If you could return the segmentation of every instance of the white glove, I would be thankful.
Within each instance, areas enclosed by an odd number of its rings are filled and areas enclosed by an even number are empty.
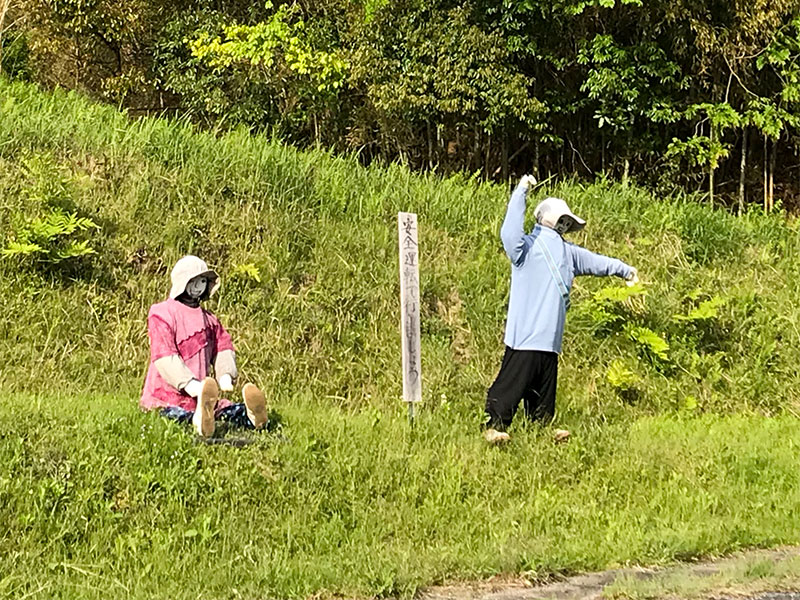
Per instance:
[[[524,186],[528,190],[534,186],[535,186],[537,182],[535,178],[531,175],[528,174],[523,176],[520,180],[519,185]]]
[[[630,287],[635,285],[639,283],[638,272],[636,268],[632,267],[629,275],[626,280],[626,285]]]
[[[203,383],[196,379],[192,379],[191,381],[184,386],[183,390],[189,395],[195,398],[198,398],[202,391]]]
[[[227,392],[233,391],[233,380],[230,374],[225,373],[218,378],[218,382],[220,390]]]

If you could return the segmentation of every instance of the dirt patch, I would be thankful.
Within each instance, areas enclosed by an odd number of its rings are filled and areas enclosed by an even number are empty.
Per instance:
[[[727,567],[745,559],[771,560],[777,562],[800,556],[800,545],[769,550],[758,550],[739,553],[723,558],[658,568],[635,567],[576,575],[560,581],[538,585],[521,578],[494,578],[484,582],[457,584],[424,588],[418,595],[419,600],[602,600],[605,587],[622,578],[643,580],[674,573],[696,578],[712,577]],[[800,600],[800,593],[782,591],[765,593],[756,596],[756,600]],[[719,594],[716,598],[742,598],[740,594]]]

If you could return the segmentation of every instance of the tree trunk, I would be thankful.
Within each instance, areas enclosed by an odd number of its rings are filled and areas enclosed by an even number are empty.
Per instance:
[[[75,64],[74,85],[74,89],[77,90],[78,86],[80,67],[80,47],[78,38],[77,34],[74,35],[75,53]]]
[[[3,72],[2,68],[3,44],[3,36],[5,29],[5,21],[8,10],[10,6],[11,0],[0,0],[0,75]]]
[[[768,135],[764,134],[763,151],[763,182],[764,204],[764,212],[766,213],[768,210],[768,145],[767,136]]]
[[[473,149],[471,159],[470,158],[471,170],[474,172],[478,171],[480,167],[480,132],[476,129],[474,133],[473,144]]]
[[[601,171],[604,177],[606,173],[605,154],[605,137],[604,132],[601,132]]]
[[[441,156],[446,156],[446,150],[444,137],[444,127],[440,122],[436,127],[436,144],[434,148],[434,160],[435,168],[438,169],[440,165]]]
[[[491,172],[490,168],[492,137],[490,132],[487,137],[485,152],[484,165],[484,169],[485,179],[489,180],[491,176]]]
[[[778,139],[772,141],[770,157],[769,182],[769,209],[771,212],[774,208],[774,178],[776,159],[776,151]]]
[[[748,131],[746,125],[743,129],[740,166],[739,189],[739,206],[738,213],[740,216],[744,213],[745,207],[745,180],[747,153]]]
[[[709,164],[709,202],[713,207],[714,199],[714,174],[715,168],[714,168],[713,159]],[[713,149],[714,135],[714,129],[713,124],[709,123],[709,134],[710,144]]]
[[[504,184],[508,182],[509,178],[509,163],[508,140],[508,134],[504,129],[502,140],[502,153],[501,164],[502,172],[501,174]]]
[[[630,151],[632,140],[633,131],[629,129],[626,144],[626,152],[624,162],[624,167],[622,179],[622,183],[623,187],[628,187],[628,182],[630,170]]]
[[[540,145],[538,135],[534,139],[534,152],[532,170],[532,174],[538,181],[539,177],[539,171],[540,149]]]
[[[427,155],[428,169],[433,169],[433,143],[431,131],[431,126],[429,121],[426,121]]]

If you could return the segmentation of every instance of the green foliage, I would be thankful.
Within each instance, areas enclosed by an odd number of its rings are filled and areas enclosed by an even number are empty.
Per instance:
[[[582,309],[589,314],[591,319],[599,329],[606,329],[623,322],[632,315],[632,310],[637,310],[633,299],[639,298],[642,302],[647,294],[646,290],[640,283],[632,286],[621,286],[617,285],[605,287],[594,293],[591,300],[585,303]]]
[[[717,140],[713,140],[707,136],[698,135],[684,141],[674,138],[668,146],[664,157],[670,160],[677,159],[686,160],[690,166],[695,167],[707,166],[714,168],[719,167],[719,161],[728,156],[729,150],[726,146]]]
[[[433,12],[413,2],[390,2],[373,14],[368,24],[358,28],[353,59],[351,86],[362,90],[367,105],[360,114],[364,119],[349,134],[352,141],[365,148],[381,143],[396,147],[415,164],[451,161],[457,156],[472,156],[478,165],[482,162],[469,145],[490,135],[503,135],[510,129],[541,131],[546,109],[542,101],[530,92],[531,80],[512,62],[513,53],[502,36],[490,27],[482,27],[470,6],[447,8],[445,4]]]
[[[616,131],[628,131],[637,119],[645,115],[651,106],[660,102],[667,96],[667,89],[680,87],[681,70],[677,64],[667,59],[666,53],[654,43],[645,43],[630,47],[619,47],[611,35],[597,35],[590,41],[585,41],[577,54],[577,63],[591,66],[580,89],[599,104],[594,115],[599,129],[607,125]]]
[[[200,61],[220,71],[238,65],[255,67],[267,81],[289,85],[294,77],[300,79],[300,83],[311,85],[311,90],[303,90],[303,94],[313,96],[313,92],[331,94],[343,86],[349,67],[348,62],[335,53],[315,49],[310,41],[305,23],[299,16],[299,7],[295,5],[281,5],[269,21],[250,26],[244,25],[232,25],[224,27],[222,36],[213,37],[207,32],[200,32],[197,37],[189,43],[192,55]]]
[[[24,80],[30,80],[32,73],[30,61],[30,50],[27,39],[25,34],[12,30],[2,32],[2,40],[0,44],[0,72],[11,79]]]
[[[234,276],[240,276],[254,281],[257,283],[261,283],[260,271],[256,265],[252,263],[248,263],[244,264],[240,264],[233,267],[232,274]]]
[[[0,255],[7,258],[32,257],[38,261],[57,264],[63,261],[95,253],[94,249],[89,246],[89,240],[75,240],[73,234],[99,228],[91,219],[61,212],[56,210],[42,219],[35,219],[23,225],[11,233],[11,237],[0,251]]]
[[[615,359],[608,369],[606,375],[607,381],[615,388],[624,391],[633,389],[639,381],[639,378],[634,371],[630,370],[623,359]]]
[[[796,181],[790,168],[800,148],[800,31],[795,0],[731,5],[714,1],[644,2],[637,0],[510,0],[503,2],[387,0],[323,0],[315,3],[159,2],[154,0],[78,1],[14,0],[7,20],[13,22],[2,59],[7,73],[20,63],[35,81],[85,91],[141,113],[164,112],[186,116],[218,131],[244,127],[274,134],[291,143],[357,153],[362,163],[398,161],[414,168],[447,173],[461,172],[487,179],[507,179],[530,171],[585,178],[634,178],[668,191],[706,189],[718,200],[751,203],[761,200],[763,146],[750,142],[744,159],[744,198],[736,198],[743,136],[768,136],[776,145],[775,189],[787,208],[792,207]]]
[[[677,314],[673,316],[674,320],[693,322],[718,318],[718,309],[726,303],[725,299],[718,296],[714,296],[709,299],[702,301],[699,305],[695,307],[687,314]]]
[[[626,326],[625,331],[629,338],[638,344],[640,349],[650,356],[656,357],[664,361],[669,359],[667,352],[669,351],[669,344],[659,335],[655,332],[645,327],[637,326]]]
[[[11,211],[6,222],[4,239],[0,248],[0,256],[17,266],[21,264],[70,267],[78,266],[80,258],[97,253],[91,243],[91,236],[101,228],[89,217],[81,215],[74,203],[75,190],[71,179],[50,155],[34,156],[23,153],[19,156],[20,166],[11,170],[11,174],[19,178],[15,183],[21,198],[23,210]],[[9,201],[9,208],[15,207],[15,203]]]
[[[796,14],[792,21],[778,30],[773,38],[756,60],[757,69],[762,70],[769,66],[779,75],[782,88],[779,93],[779,101],[788,105],[800,103],[800,65],[798,61],[800,57],[800,18]],[[793,120],[792,126],[797,127],[796,121],[797,116],[790,113],[784,113]]]

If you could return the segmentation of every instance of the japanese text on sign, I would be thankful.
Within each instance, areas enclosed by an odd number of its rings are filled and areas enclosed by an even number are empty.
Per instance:
[[[419,264],[417,214],[400,212],[398,216],[398,223],[400,258],[399,262],[400,272],[402,361],[403,373],[403,397],[406,402],[419,402],[421,398],[421,362],[420,329],[419,278]]]

